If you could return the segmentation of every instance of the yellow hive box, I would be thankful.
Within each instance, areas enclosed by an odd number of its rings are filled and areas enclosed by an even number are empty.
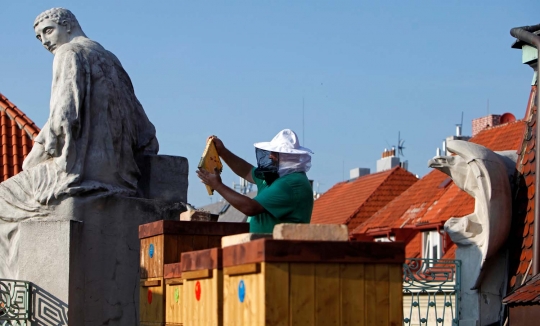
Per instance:
[[[300,241],[260,239],[251,242],[223,248],[223,311],[224,325],[247,326],[287,326],[300,325],[329,326],[352,325],[402,325],[402,265],[404,261],[404,243]]]
[[[185,253],[182,254],[182,277],[184,281],[183,288],[183,316],[184,326],[195,326],[199,325],[212,326],[219,326],[223,325],[222,305],[223,303],[223,277],[221,267],[221,254],[222,250],[218,248],[209,249]]]
[[[172,264],[168,264],[164,266],[165,292],[165,326],[183,326],[183,316],[182,312],[183,304],[183,280],[181,276],[181,263],[176,263]]]
[[[164,325],[165,308],[164,305],[164,278],[150,278],[140,281],[140,295],[139,299],[140,311],[140,326],[151,326]]]

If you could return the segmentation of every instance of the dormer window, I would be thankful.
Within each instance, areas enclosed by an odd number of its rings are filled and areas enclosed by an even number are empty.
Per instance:
[[[436,260],[441,258],[443,253],[442,250],[442,245],[441,236],[437,230],[427,231],[422,233],[423,235],[422,240],[423,238],[423,243],[422,247],[423,249],[422,254],[423,258],[434,259]]]
[[[373,240],[376,242],[394,242],[395,240],[395,236],[391,236],[389,237],[385,236],[383,237],[377,237]]]

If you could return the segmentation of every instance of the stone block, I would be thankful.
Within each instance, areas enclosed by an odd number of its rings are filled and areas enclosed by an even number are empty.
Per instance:
[[[188,173],[189,168],[187,159],[183,157],[163,155],[146,155],[138,161],[141,172],[141,177],[138,183],[138,192],[140,196],[149,199],[154,199],[169,202],[176,202],[187,203]]]
[[[235,245],[249,242],[255,240],[263,238],[267,238],[271,239],[272,238],[272,234],[268,233],[242,233],[244,234],[239,234],[235,235],[222,237],[221,241],[222,247],[223,248]]]
[[[285,223],[283,224],[279,224],[274,227],[273,234],[273,239],[290,240],[326,241],[349,241],[348,230],[347,225],[325,224],[293,224]]]
[[[134,326],[139,324],[139,266],[140,244],[138,236],[139,225],[163,219],[178,219],[179,215],[186,208],[182,204],[114,195],[98,197],[74,197],[63,200],[48,218],[37,218],[23,222],[20,227],[19,260],[19,279],[33,282],[33,302],[38,304],[32,316],[32,321],[38,325],[83,325],[87,326],[110,325]]]

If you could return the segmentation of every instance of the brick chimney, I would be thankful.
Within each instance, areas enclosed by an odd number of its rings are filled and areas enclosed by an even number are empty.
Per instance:
[[[473,137],[478,133],[486,128],[496,126],[500,124],[500,121],[501,115],[497,115],[491,114],[490,115],[483,117],[475,119],[472,122],[472,135]]]

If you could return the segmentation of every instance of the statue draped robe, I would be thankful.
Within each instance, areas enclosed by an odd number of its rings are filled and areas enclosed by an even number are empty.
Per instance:
[[[159,146],[155,134],[155,128],[146,115],[142,106],[137,99],[130,79],[117,58],[98,43],[84,37],[63,45],[57,49],[54,59],[49,119],[36,138],[33,148],[24,162],[22,172],[0,184],[0,278],[17,278],[17,256],[18,222],[31,218],[47,216],[63,198],[79,195],[100,195],[116,193],[128,195],[135,195],[140,174],[136,161],[138,156],[144,154],[157,154]]]

